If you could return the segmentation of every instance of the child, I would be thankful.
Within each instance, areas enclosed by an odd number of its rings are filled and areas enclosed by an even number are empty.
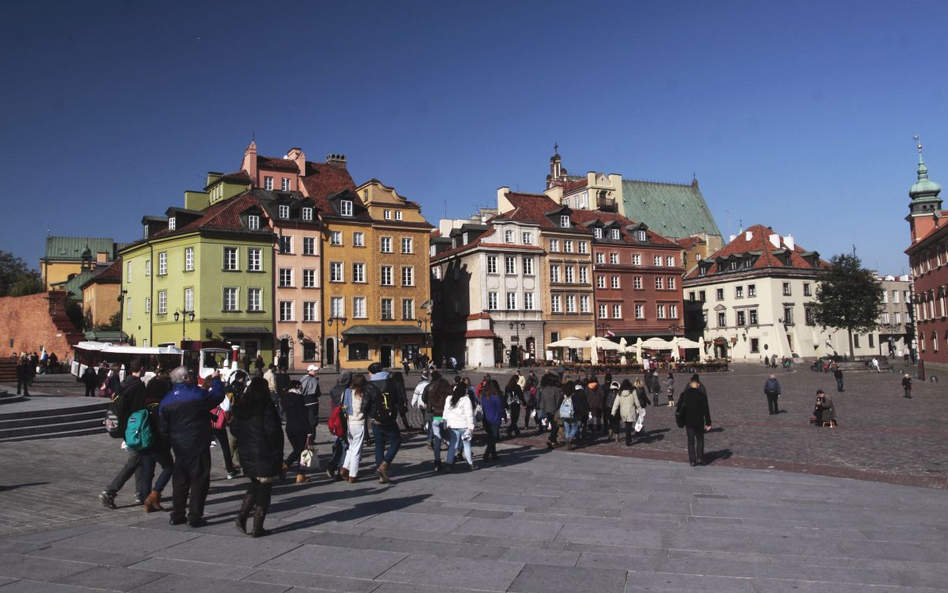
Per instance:
[[[667,397],[668,401],[667,406],[670,407],[675,407],[674,398],[674,378],[673,373],[669,372],[667,379]]]

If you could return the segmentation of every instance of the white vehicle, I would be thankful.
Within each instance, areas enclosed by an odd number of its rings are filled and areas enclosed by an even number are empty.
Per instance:
[[[76,345],[74,359],[71,364],[70,373],[77,377],[81,377],[89,365],[95,368],[104,362],[110,365],[117,362],[120,366],[120,379],[124,379],[125,370],[132,358],[139,357],[145,362],[146,372],[142,380],[147,381],[160,370],[169,371],[178,366],[188,366],[199,380],[219,369],[222,382],[229,383],[234,373],[238,369],[237,360],[239,349],[225,342],[186,342],[180,347],[167,343],[152,347],[140,347],[125,345],[117,345],[107,342],[84,341]]]

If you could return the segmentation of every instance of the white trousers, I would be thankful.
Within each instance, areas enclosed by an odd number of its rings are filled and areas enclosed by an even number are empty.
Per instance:
[[[348,469],[350,477],[357,477],[362,454],[365,432],[365,423],[348,423],[348,430],[349,447],[347,451],[345,459],[343,463],[343,467]]]

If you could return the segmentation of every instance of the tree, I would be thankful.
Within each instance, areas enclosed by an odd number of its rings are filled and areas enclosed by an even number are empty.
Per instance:
[[[22,259],[7,251],[0,250],[0,296],[7,296],[11,294],[11,290],[23,277],[38,276],[36,272],[28,268],[26,263]]]
[[[120,309],[112,315],[107,323],[98,324],[95,329],[99,331],[120,331],[122,324],[122,313]]]
[[[862,268],[860,259],[853,254],[839,254],[830,259],[830,265],[821,272],[815,300],[811,308],[814,320],[824,328],[828,327],[848,330],[850,357],[854,356],[853,343],[853,332],[869,332],[878,328],[878,321],[883,309],[883,297],[884,291],[881,283],[873,272]]]
[[[18,279],[12,286],[9,291],[9,296],[23,296],[45,292],[46,289],[45,284],[39,274],[32,270],[27,270],[27,272]]]

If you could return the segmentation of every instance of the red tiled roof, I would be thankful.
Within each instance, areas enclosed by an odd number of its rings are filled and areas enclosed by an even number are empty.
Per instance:
[[[621,215],[614,213],[604,212],[593,210],[573,210],[571,216],[572,220],[580,224],[597,220],[599,220],[605,223],[618,222],[621,226],[620,232],[625,242],[639,244],[633,239],[625,228],[627,226],[633,226],[638,223]],[[677,244],[675,242],[649,229],[647,229],[647,236],[650,244],[654,246],[672,246]]]
[[[827,265],[823,260],[819,260],[816,267],[801,256],[808,251],[795,244],[790,254],[789,266],[785,264],[773,253],[781,249],[789,249],[781,236],[780,241],[780,248],[775,247],[770,241],[769,237],[775,233],[771,228],[760,225],[755,225],[748,228],[727,245],[705,259],[715,261],[704,276],[710,276],[718,272],[717,260],[731,256],[739,256],[752,252],[760,254],[750,269],[779,268],[787,269],[816,270]],[[686,274],[685,279],[700,278],[700,265]],[[751,236],[750,240],[746,239],[749,232]]]
[[[94,276],[82,284],[80,290],[94,283],[116,283],[121,282],[122,276],[122,259],[118,258],[103,268]]]
[[[238,215],[247,208],[253,205],[260,205],[250,190],[228,200],[223,201],[213,205],[206,209],[203,216],[183,227],[180,231],[188,231],[200,229],[207,230],[245,230]]]
[[[588,186],[588,179],[584,178],[580,180],[568,180],[562,184],[564,194]]]
[[[328,200],[328,196],[347,190],[355,191],[356,186],[351,176],[346,168],[334,166],[324,163],[306,161],[305,174],[302,181],[306,194],[313,198],[319,210],[325,213],[333,213],[333,209]]]
[[[499,337],[492,331],[490,330],[469,330],[465,332],[464,337],[468,339],[477,338],[495,339]]]
[[[484,312],[480,312],[469,315],[467,318],[468,321],[480,319],[491,319],[491,317],[488,313]]]
[[[691,236],[690,237],[686,237],[675,240],[676,243],[684,249],[687,250],[692,248],[701,240],[697,237]]]
[[[297,161],[276,157],[257,156],[257,165],[258,169],[262,169],[295,173],[299,172],[296,162]]]
[[[437,238],[441,236],[440,230],[436,228],[431,232],[431,237],[433,238]]]
[[[249,183],[251,180],[250,176],[248,172],[244,170],[240,170],[235,172],[225,174],[221,176],[221,181],[234,182],[244,182]]]
[[[546,213],[560,207],[554,200],[544,194],[532,194],[513,192],[508,192],[505,196],[515,209],[496,216],[491,219],[521,220],[538,223],[541,228],[554,229],[558,228],[547,217]]]

